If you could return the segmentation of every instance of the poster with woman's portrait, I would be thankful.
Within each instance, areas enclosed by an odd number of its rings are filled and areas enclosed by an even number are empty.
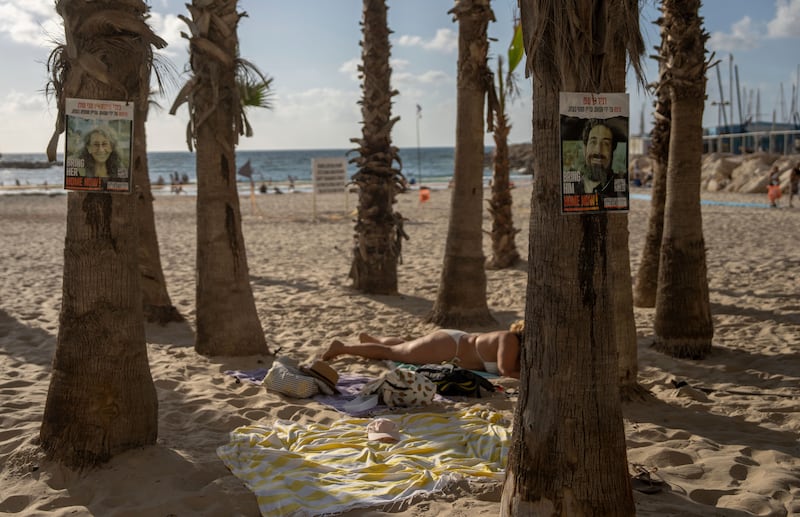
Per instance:
[[[629,206],[628,164],[629,102],[628,95],[623,93],[596,93],[560,92],[561,153],[562,165],[562,213],[583,213],[619,211],[627,211]]]
[[[66,115],[65,172],[64,189],[73,190],[118,193],[130,193],[132,184],[131,163],[134,106],[132,102],[107,100],[67,98],[65,106]]]

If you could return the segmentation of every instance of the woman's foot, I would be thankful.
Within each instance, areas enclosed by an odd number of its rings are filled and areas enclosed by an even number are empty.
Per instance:
[[[326,351],[322,356],[322,359],[327,361],[335,358],[344,353],[345,346],[344,343],[338,340],[333,340]]]
[[[365,332],[361,332],[358,337],[360,343],[380,343],[381,341],[377,338],[376,338]]]

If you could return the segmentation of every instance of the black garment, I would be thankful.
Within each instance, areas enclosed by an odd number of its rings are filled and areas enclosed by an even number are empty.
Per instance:
[[[599,184],[590,192],[586,192],[584,182],[582,181],[574,183],[574,194],[589,194],[594,193],[598,194],[598,208],[602,209],[606,208],[611,209],[628,209],[628,184],[625,179],[625,175],[621,173],[615,173],[610,175],[606,182]],[[623,180],[617,183],[624,187],[619,191],[615,190],[615,180]],[[610,202],[607,208],[605,200],[608,198],[615,198],[617,203]]]
[[[594,189],[589,192],[585,192],[585,186],[583,180],[575,184],[575,194],[595,193],[599,193],[603,196],[613,196],[624,195],[625,191],[618,193],[614,191],[614,180],[619,178],[612,176],[604,183],[598,184]]]

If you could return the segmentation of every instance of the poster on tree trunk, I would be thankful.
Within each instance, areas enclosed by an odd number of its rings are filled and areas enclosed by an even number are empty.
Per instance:
[[[134,103],[125,101],[67,98],[65,104],[66,130],[67,134],[65,144],[65,172],[64,189],[71,190],[116,193],[130,193],[132,184],[131,161]]]
[[[598,93],[560,92],[561,170],[561,189],[562,213],[590,213],[627,211],[629,207],[628,158],[629,112],[629,95],[624,93]]]

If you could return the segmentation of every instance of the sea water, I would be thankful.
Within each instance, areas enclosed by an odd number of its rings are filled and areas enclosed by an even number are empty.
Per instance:
[[[314,149],[300,150],[236,151],[237,169],[250,160],[253,171],[253,180],[257,186],[268,184],[272,193],[275,187],[285,191],[293,178],[297,190],[311,191],[312,158],[353,158],[358,155],[346,149]],[[22,193],[37,193],[43,189],[51,193],[63,191],[64,171],[63,164],[42,168],[10,168],[2,165],[3,161],[25,161],[39,163],[46,161],[44,154],[4,154],[0,159],[0,187],[20,186],[12,189],[0,188],[1,194]],[[446,186],[454,171],[454,148],[450,147],[400,148],[401,172],[408,181],[418,186],[430,183]],[[171,177],[176,173],[180,176],[188,178],[187,192],[192,193],[192,186],[196,184],[196,154],[186,151],[173,152],[148,152],[149,179],[154,186],[162,182],[169,187]],[[357,172],[356,164],[348,163],[348,178]],[[491,171],[488,167],[483,170],[486,183],[491,176]],[[169,193],[171,189],[165,188],[155,193]],[[484,150],[489,155],[493,152],[490,146]],[[239,181],[248,182],[247,178],[239,176]],[[526,176],[512,174],[512,178]],[[63,156],[59,156],[58,160],[63,163]]]

